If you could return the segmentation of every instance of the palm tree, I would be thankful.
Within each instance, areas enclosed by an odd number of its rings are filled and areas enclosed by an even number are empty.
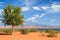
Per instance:
[[[6,25],[11,25],[12,27],[12,31],[13,33],[14,26],[22,25],[24,21],[23,19],[24,17],[21,13],[21,8],[17,6],[13,6],[9,4],[8,5],[4,7],[3,12],[4,10],[3,16],[4,20],[3,18],[3,23]]]

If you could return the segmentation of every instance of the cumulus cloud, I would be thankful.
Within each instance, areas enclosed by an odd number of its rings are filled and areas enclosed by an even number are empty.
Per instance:
[[[4,9],[0,9],[0,14],[2,14],[3,10]]]
[[[30,10],[32,7],[34,10],[40,10],[40,11],[45,10],[47,13],[49,11],[53,13],[57,13],[57,12],[60,12],[60,3],[56,2],[51,3],[49,6],[48,5],[45,5],[45,6],[33,6],[33,7],[31,6],[33,3],[31,4],[31,2],[29,2],[28,0],[25,0],[25,3],[26,3],[26,7],[22,7],[22,11],[27,11]],[[29,2],[29,3],[28,2]],[[27,4],[28,3],[28,4]]]
[[[36,14],[31,17],[26,20],[29,21],[36,21],[37,18],[41,18],[45,16],[47,14],[42,14],[40,15]]]
[[[32,7],[31,6],[35,4],[36,0],[35,1],[31,0],[32,1],[28,0],[24,0],[25,7],[22,7],[22,11],[27,11],[31,9]],[[33,9],[38,10],[40,9],[37,7]]]
[[[38,14],[36,14],[32,16],[36,17],[40,17],[39,16]]]
[[[22,9],[22,11],[28,11],[30,9],[27,7],[21,7]]]
[[[51,3],[51,8],[53,12],[59,12],[60,10],[60,3],[53,3],[52,5]]]
[[[29,11],[31,7],[21,7],[22,9],[22,11]],[[38,7],[35,6],[31,8],[35,9],[33,10],[42,10],[37,6]]]
[[[45,9],[47,13],[56,13],[60,12],[60,3],[58,2],[53,2],[53,3],[49,5],[51,6],[45,5],[47,6],[41,6],[41,7],[44,11]]]
[[[41,14],[40,18],[44,17],[46,14]]]
[[[3,9],[0,9],[0,20],[4,19],[3,18],[2,16],[3,12]]]
[[[33,9],[36,10],[40,10],[40,8],[36,6],[34,6]]]
[[[49,8],[49,6],[42,6],[40,7],[44,10],[48,10]]]
[[[26,20],[28,21],[35,21],[36,19],[36,17],[31,17]]]
[[[28,20],[26,21],[36,21],[36,19],[41,18],[45,16],[50,13],[53,13],[60,12],[60,3],[54,3],[56,2],[53,3],[49,6],[45,5],[47,6],[43,6],[37,7],[39,6],[33,6],[33,9],[36,10],[42,10],[40,9],[46,10],[45,13],[41,14],[42,15],[35,14],[31,17],[26,19]],[[51,22],[55,22],[55,20],[51,20]]]

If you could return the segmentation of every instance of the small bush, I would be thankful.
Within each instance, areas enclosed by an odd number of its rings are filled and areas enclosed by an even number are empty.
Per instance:
[[[32,28],[28,30],[30,30],[30,32],[37,32],[39,30]]]
[[[30,32],[29,29],[21,29],[20,31],[22,34],[26,34]]]
[[[5,33],[12,33],[12,29],[6,29],[2,31]]]
[[[44,32],[49,33],[54,31],[51,29],[46,29],[46,31]]]
[[[56,33],[52,32],[53,33],[49,33],[48,37],[56,37]]]
[[[22,29],[18,30],[23,34],[26,34],[30,32],[37,32],[39,30],[31,28],[29,29]]]
[[[56,32],[54,30],[50,30],[48,35],[46,36],[51,37],[56,37]]]
[[[0,29],[0,33],[1,31],[0,35],[11,35],[12,33],[12,29]]]

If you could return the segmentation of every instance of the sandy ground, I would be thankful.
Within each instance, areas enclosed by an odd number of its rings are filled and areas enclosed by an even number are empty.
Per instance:
[[[12,35],[0,35],[0,40],[60,40],[60,33],[57,34],[57,37],[47,37],[43,35],[41,35],[45,33],[34,32],[24,35],[23,35],[19,32],[13,32],[16,34]]]

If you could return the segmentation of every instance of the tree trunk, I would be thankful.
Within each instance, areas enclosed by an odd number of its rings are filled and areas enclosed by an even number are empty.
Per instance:
[[[12,26],[12,33],[14,36],[14,26]]]

